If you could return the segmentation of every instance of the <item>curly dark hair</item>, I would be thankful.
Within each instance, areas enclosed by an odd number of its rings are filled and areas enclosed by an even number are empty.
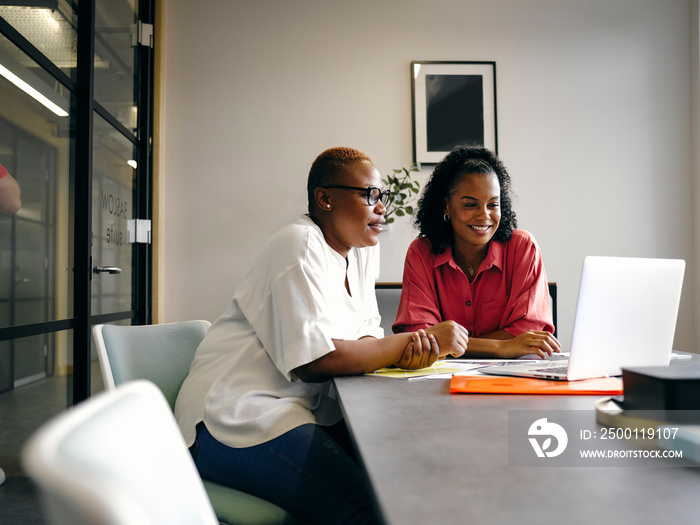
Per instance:
[[[346,147],[334,147],[326,150],[319,155],[312,164],[307,181],[307,187],[308,209],[310,214],[313,214],[315,204],[314,193],[316,188],[336,183],[342,175],[346,172],[348,164],[357,161],[365,161],[372,162],[369,156],[355,149]]]
[[[517,224],[516,215],[512,208],[511,179],[505,167],[496,154],[484,147],[462,146],[453,150],[436,166],[427,183],[418,204],[419,206],[414,222],[421,235],[427,238],[431,243],[433,253],[438,254],[453,244],[453,230],[450,222],[443,219],[446,202],[459,181],[460,175],[476,173],[480,174],[495,173],[500,185],[500,198],[501,220],[493,239],[500,241],[509,240]]]

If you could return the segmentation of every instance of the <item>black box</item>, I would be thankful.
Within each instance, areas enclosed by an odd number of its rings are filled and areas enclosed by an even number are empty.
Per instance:
[[[683,365],[673,366],[639,367],[622,368],[622,374],[624,397],[623,410],[700,410],[700,365]]]

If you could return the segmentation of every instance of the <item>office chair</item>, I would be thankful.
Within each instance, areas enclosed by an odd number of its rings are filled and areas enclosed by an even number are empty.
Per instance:
[[[126,383],[113,390],[101,393],[57,416],[44,425],[32,436],[22,452],[23,465],[39,486],[51,524],[92,525],[149,525],[153,524],[212,525],[219,523],[181,433],[163,395],[153,383],[140,380]]]
[[[93,334],[106,390],[111,390],[122,383],[136,379],[147,379],[160,388],[172,410],[182,384],[188,373],[197,348],[210,326],[209,321],[185,321],[176,323],[136,326],[99,325],[93,326]],[[291,514],[274,504],[252,495],[203,479],[204,485],[219,520],[230,525],[290,525],[299,523]]]
[[[554,327],[554,332],[553,334],[556,338],[557,334],[557,327],[558,323],[557,310],[557,282],[548,282],[548,288],[552,310],[553,321]]]
[[[375,283],[375,292],[379,311],[381,318],[380,326],[384,329],[385,336],[393,335],[392,326],[396,319],[401,293],[402,283]]]

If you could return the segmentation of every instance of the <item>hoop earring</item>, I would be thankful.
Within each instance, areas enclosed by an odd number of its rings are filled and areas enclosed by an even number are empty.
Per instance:
[[[449,222],[450,218],[450,215],[446,213],[444,213],[443,218],[443,219],[445,222]]]

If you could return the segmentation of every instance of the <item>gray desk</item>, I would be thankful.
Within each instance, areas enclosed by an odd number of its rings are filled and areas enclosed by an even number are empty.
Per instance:
[[[580,396],[450,395],[448,380],[404,380],[362,376],[334,379],[342,407],[355,443],[366,468],[388,525],[432,524],[541,524],[556,523],[577,524],[625,524],[700,523],[700,468],[668,467],[509,467],[508,462],[508,410],[589,410],[595,422],[594,403],[602,396]]]

